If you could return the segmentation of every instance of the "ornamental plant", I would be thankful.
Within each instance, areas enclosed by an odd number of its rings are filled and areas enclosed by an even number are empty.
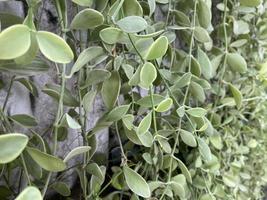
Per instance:
[[[221,1],[201,0],[73,0],[69,2],[62,0],[53,0],[57,10],[60,31],[56,33],[38,29],[37,9],[43,4],[38,0],[27,0],[28,13],[22,23],[10,22],[8,16],[2,23],[9,26],[1,26],[0,41],[0,70],[14,75],[9,87],[12,88],[14,80],[19,82],[35,96],[37,87],[27,77],[46,72],[51,67],[57,67],[60,85],[47,85],[42,91],[53,98],[58,107],[55,121],[50,130],[53,136],[53,141],[51,145],[41,134],[30,129],[38,124],[34,117],[25,114],[9,116],[4,107],[9,100],[9,92],[0,111],[1,124],[0,147],[0,176],[1,182],[0,193],[1,199],[34,200],[48,199],[50,189],[58,194],[57,199],[96,199],[111,200],[128,199],[132,200],[151,199],[163,200],[180,199],[213,200],[218,199],[227,200],[262,199],[267,179],[266,130],[266,93],[267,71],[266,55],[267,31],[266,4],[265,0],[225,0]],[[96,136],[103,128],[109,128],[110,134],[117,138],[113,141],[119,149],[115,161],[110,158],[106,163],[98,163],[92,158],[97,148]],[[71,150],[64,158],[56,156],[61,128],[78,130],[84,141],[83,145]],[[105,106],[105,113],[92,129],[87,129],[85,122],[99,94]],[[26,184],[15,188],[8,180],[12,168],[19,170]],[[78,178],[75,189],[62,180],[62,175],[74,168]],[[65,84],[73,77],[78,77],[75,86],[76,94],[71,94]],[[13,124],[28,128],[27,134],[17,133]],[[76,7],[76,15],[71,19],[68,14],[68,7]],[[67,161],[78,156],[75,166],[67,167]]]

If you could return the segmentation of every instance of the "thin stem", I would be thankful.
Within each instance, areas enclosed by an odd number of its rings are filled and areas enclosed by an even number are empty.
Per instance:
[[[25,174],[26,177],[29,185],[31,185],[31,181],[29,175],[25,161],[23,153],[22,152],[20,156],[22,161],[23,167]]]
[[[14,80],[16,76],[12,76],[9,86],[5,100],[3,106],[2,110],[5,111],[6,106],[10,95],[11,93],[11,89],[13,85],[14,81]]]
[[[182,118],[179,119],[178,131],[176,135],[174,144],[172,149],[171,156],[169,171],[168,176],[168,182],[170,182],[172,174],[172,169],[173,159],[176,147],[178,145],[181,126],[182,126]],[[192,29],[191,40],[190,39],[189,54],[189,63],[188,70],[190,73],[191,69],[192,55],[194,40],[194,29]],[[196,10],[197,2],[196,0],[194,6],[193,23],[193,27],[195,27],[196,15]],[[186,90],[182,104],[182,106],[184,106],[189,92],[189,84],[186,89]]]
[[[58,106],[57,113],[54,126],[54,131],[53,155],[55,155],[57,150],[57,143],[58,131],[60,123],[61,117],[62,119],[63,111],[63,101],[65,88],[66,76],[65,78],[66,72],[66,64],[64,64],[62,65],[61,82],[61,89],[59,101]],[[49,173],[45,182],[45,185],[42,192],[42,196],[44,197],[47,190],[48,186],[49,183],[51,178],[52,172],[49,172]],[[64,31],[63,36],[64,41],[66,38],[66,34]]]
[[[123,166],[126,162],[127,164],[127,156],[125,155],[122,143],[120,136],[117,122],[115,122],[116,135],[118,139],[119,144],[121,151],[122,156],[122,160],[121,161]]]
[[[154,127],[155,135],[157,135],[157,128],[156,119],[156,115],[154,106],[153,91],[153,86],[150,86],[149,90],[151,102],[152,108],[152,113],[153,123]]]
[[[133,47],[140,58],[143,64],[144,62],[145,64],[145,61],[141,54],[136,47],[129,33],[128,35],[129,39]]]

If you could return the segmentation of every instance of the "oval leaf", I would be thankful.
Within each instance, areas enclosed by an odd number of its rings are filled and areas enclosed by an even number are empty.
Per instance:
[[[123,106],[119,106],[110,111],[107,116],[106,120],[111,121],[117,121],[121,119],[127,112],[130,106],[131,105],[121,105]]]
[[[21,56],[27,52],[30,47],[31,43],[31,40],[30,31],[28,27],[24,25],[15,25],[6,29],[0,33],[0,59],[6,60],[9,59],[13,59],[18,57]]]
[[[22,152],[26,146],[28,142],[28,138],[26,135],[17,133],[13,133],[15,134],[8,134],[0,135],[0,164],[3,164],[8,163],[16,159]]]
[[[104,19],[103,15],[99,12],[93,9],[87,8],[88,9],[84,9],[77,14],[72,21],[70,26],[72,30],[73,29],[89,29],[94,28],[104,23]]]
[[[38,31],[36,35],[37,37],[37,41],[40,49],[44,56],[48,58],[50,60],[59,63],[67,63],[71,62],[74,57],[73,53],[71,49],[67,43],[60,37],[57,35],[56,34],[44,31]]]
[[[26,188],[19,194],[19,196],[14,200],[43,200],[41,193],[36,187],[30,186]]]
[[[149,89],[150,86],[152,86],[152,84],[155,80],[157,76],[157,71],[155,67],[152,63],[148,62],[144,64],[141,70],[140,75],[140,86],[144,88],[145,89]]]
[[[242,100],[243,98],[242,94],[234,85],[230,84],[229,85],[230,89],[235,101],[237,108],[240,108],[242,104]]]
[[[60,159],[54,156],[44,153],[37,149],[33,148],[27,147],[27,151],[36,163],[40,165],[42,168],[48,171],[55,172],[64,171],[62,170],[66,169],[66,164]]]
[[[165,55],[167,51],[168,47],[168,40],[166,36],[160,36],[150,47],[147,53],[145,58],[147,59],[145,60],[151,60],[159,58]]]
[[[146,133],[149,129],[151,125],[152,116],[152,112],[151,112],[145,116],[142,120],[138,126],[137,131],[137,132],[139,135],[142,134]]]
[[[234,71],[241,73],[243,73],[247,71],[247,64],[245,60],[242,56],[237,53],[228,53],[227,56],[227,63],[231,68]]]
[[[170,98],[168,98],[164,100],[156,107],[155,111],[160,112],[165,112],[169,110],[173,104],[173,100]]]
[[[19,124],[25,127],[33,127],[38,125],[38,124],[36,120],[33,116],[22,114],[16,114],[18,115],[13,115],[9,117],[10,119]]]
[[[88,152],[91,148],[90,146],[80,146],[78,147],[77,147],[69,152],[63,161],[66,162],[67,162],[74,157],[81,154]]]
[[[194,147],[198,146],[197,145],[194,135],[192,133],[185,130],[181,130],[180,135],[182,139],[183,142],[189,146]]]
[[[202,43],[206,43],[211,41],[211,39],[208,32],[203,28],[201,27],[195,27],[194,34],[195,39]]]
[[[104,81],[103,83],[101,92],[104,103],[109,110],[112,109],[116,102],[119,94],[121,82],[119,73],[117,71],[113,71],[111,74],[110,78]]]
[[[144,178],[141,176],[136,172],[127,166],[123,166],[123,173],[127,184],[131,191],[138,195],[139,196],[146,198],[148,198],[151,196],[151,192],[149,187]]]
[[[127,33],[135,33],[140,32],[146,29],[147,27],[147,23],[142,17],[136,16],[130,16],[126,17],[121,19],[122,20],[117,21],[117,24],[121,30]]]
[[[194,108],[191,108],[185,111],[188,113],[188,114],[194,117],[204,117],[206,115],[207,111],[205,109],[198,107]]]
[[[106,28],[100,31],[99,35],[102,41],[108,44],[113,44],[117,43],[126,44],[129,40],[127,34],[125,33],[121,30],[117,28],[111,27],[107,28]]]

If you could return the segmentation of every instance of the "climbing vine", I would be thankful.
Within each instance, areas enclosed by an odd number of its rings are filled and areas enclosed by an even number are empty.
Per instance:
[[[262,199],[264,195],[263,188],[267,182],[266,129],[266,93],[267,67],[265,50],[267,39],[267,31],[266,4],[265,0],[227,0],[220,1],[200,0],[75,0],[69,1],[53,0],[58,14],[60,32],[54,33],[39,29],[37,11],[43,4],[38,0],[27,0],[28,11],[26,18],[19,23],[4,14],[0,15],[1,24],[0,43],[0,72],[13,74],[6,97],[0,112],[1,123],[0,148],[0,181],[0,199],[35,200],[46,198],[51,190],[69,199],[102,199],[106,200],[129,199],[133,200],[144,199],[198,199],[203,200],[224,199]],[[6,112],[6,105],[14,82],[18,82],[27,88],[32,95],[36,96],[36,85],[26,77],[47,72],[50,67],[55,67],[60,81],[58,85],[47,84],[41,91],[53,98],[58,106],[54,124],[50,129],[53,139],[51,144],[39,133],[31,129],[40,123],[32,116],[24,114],[10,115]],[[110,159],[100,164],[94,157],[97,147],[96,135],[104,128],[109,128],[110,134],[116,138],[114,142],[119,149],[116,161]],[[57,156],[58,142],[62,142],[70,129],[77,130],[83,139],[83,145],[71,150],[64,158]],[[91,129],[87,127],[86,120],[91,117],[94,100],[100,95],[105,108],[105,113]],[[74,168],[79,180],[75,186],[80,194],[75,196],[72,189],[62,178],[68,171]],[[14,173],[13,168],[18,168],[27,187],[22,184],[17,188],[9,182],[10,173]],[[74,95],[66,86],[66,82],[76,77]],[[17,132],[14,128],[13,123],[28,129],[26,134]],[[76,11],[74,18],[69,18],[68,7],[74,7]],[[68,161],[78,156],[75,165],[69,166]]]

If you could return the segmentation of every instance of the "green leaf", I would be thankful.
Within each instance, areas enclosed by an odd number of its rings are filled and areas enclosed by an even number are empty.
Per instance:
[[[178,10],[174,10],[173,13],[174,13],[174,17],[176,24],[181,26],[184,27],[184,26],[186,27],[190,27],[190,22],[189,17],[182,12]]]
[[[243,98],[242,94],[234,85],[230,84],[229,85],[230,89],[235,101],[236,105],[238,109],[240,108],[242,104],[242,100]]]
[[[128,38],[127,34],[126,34],[121,30],[117,28],[111,27],[107,28],[106,28],[100,31],[99,35],[102,41],[108,44],[114,44],[118,43],[123,44],[127,44],[129,42],[129,38]]]
[[[143,66],[140,73],[140,86],[145,89],[149,89],[150,85],[151,87],[153,83],[156,79],[157,75],[157,71],[155,67],[152,63],[148,62],[146,62]]]
[[[131,114],[126,114],[122,119],[124,125],[127,129],[132,130],[133,126],[134,128],[133,124],[134,120],[134,116]]]
[[[142,134],[137,134],[137,136],[143,146],[150,148],[151,148],[151,147],[153,144],[154,139],[152,135],[148,130],[146,133]]]
[[[197,145],[194,135],[192,133],[182,129],[180,133],[181,138],[184,143],[191,147],[196,147]]]
[[[198,52],[197,52],[198,54],[197,59],[200,65],[203,76],[207,79],[211,79],[213,76],[212,70],[212,66],[208,56],[207,55],[204,51],[199,48],[198,47]]]
[[[184,188],[179,182],[171,181],[170,184],[172,189],[175,194],[176,195],[180,197],[182,200],[185,196],[185,192]]]
[[[86,94],[84,96],[82,102],[83,107],[86,113],[89,113],[91,111],[93,104],[94,101],[96,96],[97,92],[96,90],[92,90],[90,91]]]
[[[131,191],[135,193],[137,195],[145,198],[149,198],[151,196],[151,192],[149,187],[144,178],[141,176],[136,172],[127,166],[123,166],[123,173],[127,184]]]
[[[204,90],[201,85],[193,81],[190,84],[190,91],[195,98],[202,103],[204,103],[206,98]]]
[[[10,119],[19,124],[25,127],[33,127],[38,125],[38,123],[34,117],[29,115],[21,114],[16,114],[18,115],[13,115],[9,117]]]
[[[234,26],[234,27],[233,31],[235,35],[248,34],[250,32],[250,28],[248,23],[242,20],[235,20],[233,24]]]
[[[149,10],[149,17],[151,17],[153,13],[154,13],[156,8],[156,4],[155,0],[148,0]]]
[[[153,43],[148,50],[146,55],[145,58],[147,60],[153,60],[161,57],[165,55],[167,51],[168,47],[168,40],[166,36],[160,36],[157,40],[153,42]]]
[[[242,6],[255,7],[261,4],[261,0],[240,0],[240,3]]]
[[[197,9],[197,13],[199,22],[202,27],[206,29],[208,28],[211,22],[211,17],[212,17],[210,8],[208,7],[207,3],[203,0],[199,0],[198,2]]]
[[[81,52],[78,58],[74,64],[71,70],[70,75],[66,76],[69,78],[76,72],[77,72],[83,67],[90,62],[100,56],[104,54],[104,51],[102,47],[97,46],[93,46],[86,49]]]
[[[28,138],[26,135],[17,133],[11,133],[13,134],[8,134],[0,135],[0,164],[3,164],[8,163],[16,159],[22,152],[26,146],[28,142]]]
[[[59,85],[46,84],[43,90],[42,91],[52,97],[58,101],[59,101],[61,89],[61,86]],[[65,88],[64,93],[63,100],[63,104],[67,106],[74,107],[75,107],[79,106],[79,102],[73,97],[70,91]]]
[[[147,114],[142,120],[138,126],[137,131],[138,134],[140,135],[146,133],[149,129],[151,125],[152,117],[152,112],[151,112]]]
[[[122,5],[124,16],[138,16],[142,17],[143,13],[143,11],[142,7],[138,1],[136,0],[124,0],[123,7]]]
[[[35,58],[37,54],[39,49],[37,41],[35,34],[36,33],[31,32],[31,44],[29,48],[26,53],[19,57],[15,58],[15,62],[18,64],[28,64],[32,62]]]
[[[131,86],[135,86],[139,84],[140,82],[140,73],[143,66],[141,65],[139,65],[135,72],[129,81],[129,85]]]
[[[28,27],[24,25],[15,25],[6,29],[0,33],[0,59],[5,60],[9,59],[13,59],[21,56],[27,52],[30,47],[31,43],[31,38],[30,31]]]
[[[90,7],[92,6],[93,2],[93,0],[72,0],[72,2],[73,2],[79,5],[79,6]]]
[[[111,121],[117,121],[121,119],[122,119],[129,109],[130,105],[130,104],[128,105],[124,105],[116,107],[107,114],[107,116],[106,120]]]
[[[88,8],[86,9],[84,9],[77,14],[72,21],[70,25],[70,28],[73,29],[80,29],[82,30],[91,29],[101,25],[104,23],[104,17],[101,13],[96,10]]]
[[[173,156],[172,158],[176,160],[180,169],[185,177],[186,177],[187,181],[192,184],[192,178],[190,173],[188,169],[184,163],[179,159]]]
[[[194,108],[191,108],[185,111],[188,113],[188,114],[194,117],[204,117],[206,115],[207,111],[205,109],[198,107]]]
[[[238,183],[235,177],[233,176],[235,175],[230,174],[226,174],[222,176],[224,184],[229,187],[233,187],[232,188],[236,187]]]
[[[109,78],[110,78],[111,74],[109,71],[102,69],[92,69],[94,70],[90,70],[88,73],[84,84],[81,88],[86,88],[92,85],[95,85],[104,81]]]
[[[247,64],[245,60],[240,54],[236,53],[229,53],[225,56],[227,56],[227,63],[231,68],[234,71],[241,73],[243,73],[247,71]]]
[[[196,76],[199,77],[200,77],[201,73],[201,68],[200,64],[196,58],[192,56],[191,57],[191,73]],[[188,59],[190,59],[189,56]]]
[[[198,26],[196,27],[195,27],[194,31],[194,35],[195,39],[202,43],[206,43],[211,41],[211,39],[208,32],[203,28]]]
[[[101,92],[104,103],[109,110],[111,110],[115,104],[119,95],[120,88],[121,84],[120,76],[118,72],[116,71],[112,71],[111,74],[110,78],[104,81],[103,83]]]
[[[155,111],[160,112],[165,112],[169,110],[173,104],[173,100],[171,98],[167,98],[161,102],[160,103],[156,108]]]
[[[66,197],[71,195],[71,191],[70,188],[66,183],[62,182],[57,182],[53,183],[50,187],[54,189],[55,191],[61,195]]]
[[[202,157],[205,161],[211,161],[212,157],[212,155],[209,147],[205,141],[206,140],[202,140],[204,139],[198,137],[197,139],[198,143],[198,148],[200,153]]]
[[[191,80],[192,75],[191,72],[190,72],[183,74],[175,83],[175,87],[182,88],[188,85],[189,85],[189,84]]]
[[[64,160],[62,161],[67,162],[74,157],[78,155],[83,154],[89,151],[91,148],[90,146],[80,146],[78,147],[77,147],[71,150],[64,159]]]
[[[0,71],[8,72],[13,74],[26,76],[30,76],[37,75],[45,73],[49,70],[49,67],[47,63],[39,59],[37,59],[28,64],[25,64],[21,65],[16,63],[12,60],[7,61],[3,62],[0,62]]]
[[[169,155],[171,153],[172,149],[167,139],[159,137],[158,140],[159,143],[164,152],[168,153]]]
[[[61,121],[61,124],[60,125],[67,128],[76,129],[80,129],[81,127],[82,126],[67,113],[65,113]]]
[[[62,171],[66,169],[66,164],[60,159],[56,157],[45,153],[40,151],[40,150],[34,148],[28,147],[26,149],[27,151],[36,163],[42,167],[44,169],[48,171],[55,172],[57,172]]]
[[[62,38],[55,34],[50,32],[42,31],[38,31],[36,34],[38,44],[40,49],[44,56],[48,58],[50,60],[59,63],[68,63],[72,61],[74,57],[74,55],[70,47],[69,46]]]
[[[20,83],[26,87],[33,96],[37,97],[38,95],[38,91],[36,87],[32,81],[25,78],[18,78],[20,79],[16,79],[14,80]]]
[[[149,94],[148,96],[146,96],[138,100],[136,103],[137,104],[143,107],[147,108],[151,108],[152,106],[151,98]],[[153,94],[153,99],[154,103],[153,101],[154,104],[152,105],[156,106],[162,102],[165,98],[165,97],[158,94]]]
[[[96,177],[101,181],[104,181],[104,177],[105,178],[103,173],[102,172],[101,168],[95,163],[91,163],[86,166],[86,171],[90,174],[94,175]]]
[[[122,20],[117,21],[117,25],[118,25],[120,29],[126,33],[135,33],[140,32],[146,29],[147,27],[147,23],[142,17],[136,16],[129,16],[127,17],[120,19]]]
[[[41,192],[35,187],[31,186],[30,186],[26,188],[14,199],[17,200],[43,200]]]

